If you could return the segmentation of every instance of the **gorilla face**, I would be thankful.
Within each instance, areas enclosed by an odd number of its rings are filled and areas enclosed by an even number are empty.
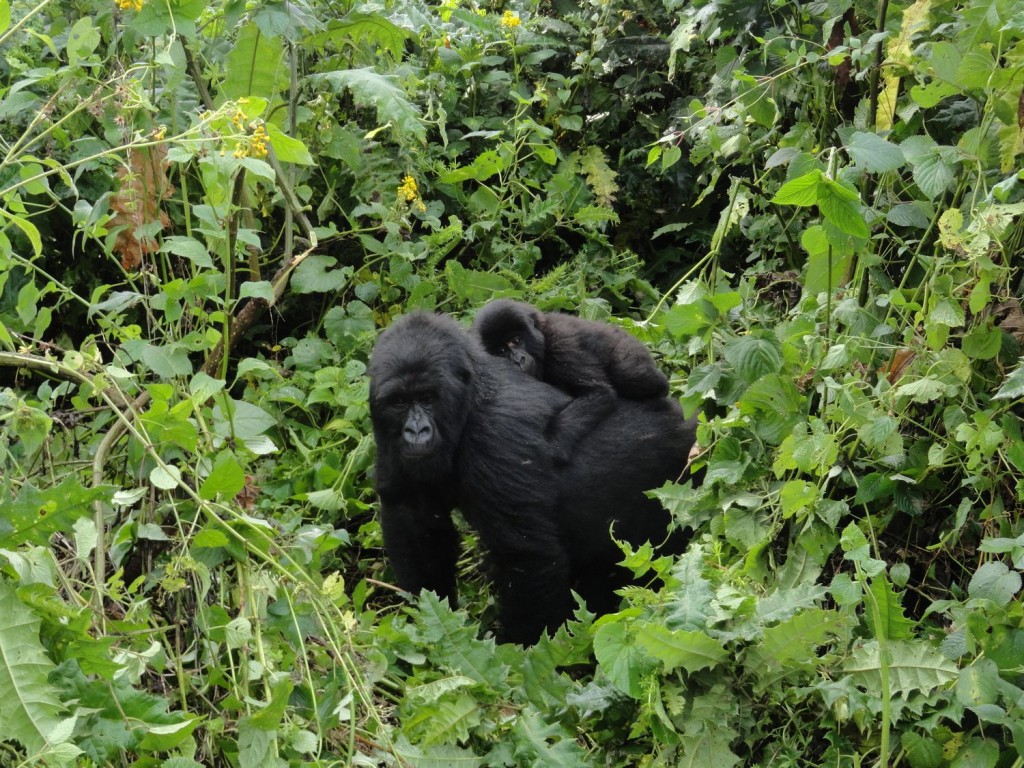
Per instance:
[[[447,336],[448,327],[430,325],[431,333],[423,333],[423,324],[413,325],[399,320],[382,335],[375,348],[369,366],[371,380],[370,408],[377,438],[378,450],[393,455],[390,466],[397,464],[414,477],[437,479],[450,471],[454,452],[459,442],[467,414],[466,403],[472,378],[470,364],[463,345]]]
[[[500,298],[488,304],[478,313],[474,327],[488,354],[508,359],[527,375],[540,380],[544,380],[545,338],[539,326],[540,314],[530,305]]]

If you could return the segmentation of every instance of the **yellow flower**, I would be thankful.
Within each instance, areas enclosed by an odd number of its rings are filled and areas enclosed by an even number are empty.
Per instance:
[[[269,138],[265,128],[264,124],[260,123],[254,130],[250,140],[249,155],[255,157],[265,157],[268,153],[268,148]]]
[[[503,12],[501,20],[501,26],[507,29],[512,30],[521,25],[521,21],[518,15],[508,10]]]
[[[401,185],[397,188],[397,192],[399,200],[412,205],[415,209],[421,213],[426,212],[426,207],[421,197],[416,180],[412,176],[408,175],[403,177]]]
[[[115,3],[120,10],[135,10],[136,12],[141,11],[143,4],[143,0],[115,0]]]
[[[411,176],[407,175],[403,179],[401,184],[398,188],[398,194],[400,198],[406,202],[412,202],[419,197],[418,185],[415,179]]]
[[[160,141],[165,138],[167,129],[165,125],[160,125],[159,127],[153,130],[152,135],[153,140]]]

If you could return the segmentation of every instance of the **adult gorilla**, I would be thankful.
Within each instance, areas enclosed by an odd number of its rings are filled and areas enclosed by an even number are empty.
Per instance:
[[[371,412],[377,446],[376,480],[386,549],[400,587],[413,593],[429,588],[455,605],[458,536],[450,513],[457,506],[478,534],[493,563],[504,640],[533,643],[544,629],[554,629],[570,614],[572,588],[577,589],[592,609],[607,610],[615,605],[611,590],[625,582],[615,564],[621,557],[608,532],[613,523],[616,536],[635,543],[664,541],[670,515],[642,493],[680,475],[694,438],[693,426],[684,421],[677,404],[670,400],[620,401],[604,421],[591,429],[568,465],[556,466],[544,431],[549,422],[569,401],[568,395],[491,358],[474,338],[455,321],[444,316],[416,313],[397,320],[378,340],[369,363]]]

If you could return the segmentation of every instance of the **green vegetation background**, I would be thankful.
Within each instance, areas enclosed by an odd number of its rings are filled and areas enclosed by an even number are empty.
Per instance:
[[[506,3],[318,0],[0,0],[0,766],[874,766],[1020,768],[1024,763],[1024,522],[1022,243],[1024,239],[1024,13],[1016,0],[827,0],[799,3],[740,0],[510,0]],[[626,590],[622,612],[597,619],[582,609],[567,628],[529,650],[492,642],[493,601],[469,533],[461,567],[462,610],[453,612],[429,593],[404,602],[387,583],[372,485],[365,362],[377,330],[413,307],[470,317],[496,294],[618,323],[651,346],[687,409],[700,409],[703,485],[655,489],[694,544],[675,562],[644,547],[623,557],[647,586]]]

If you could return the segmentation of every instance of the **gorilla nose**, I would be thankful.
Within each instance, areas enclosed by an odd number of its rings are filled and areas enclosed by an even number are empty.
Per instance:
[[[431,440],[433,432],[432,427],[428,424],[422,424],[418,425],[407,425],[403,431],[403,436],[406,443],[412,446],[421,446],[427,443]]]

